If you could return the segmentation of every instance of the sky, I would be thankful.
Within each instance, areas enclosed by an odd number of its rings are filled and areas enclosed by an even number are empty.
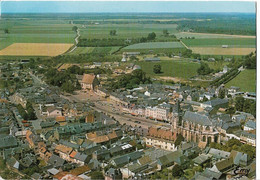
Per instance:
[[[113,12],[117,13],[122,12],[165,12],[169,13],[192,12],[232,12],[251,13],[255,13],[255,2],[245,1],[2,1],[0,0],[1,4],[1,9],[2,13],[90,13]]]

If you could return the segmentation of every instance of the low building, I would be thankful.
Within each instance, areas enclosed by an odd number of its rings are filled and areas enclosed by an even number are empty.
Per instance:
[[[241,142],[254,146],[256,146],[256,135],[252,133],[246,132],[242,132],[240,136],[240,138]]]
[[[99,82],[96,76],[97,75],[91,74],[84,74],[81,81],[78,83],[80,83],[83,90],[94,90],[99,84]]]
[[[250,120],[246,122],[244,126],[244,131],[249,131],[257,129],[256,128],[256,122],[251,120]]]

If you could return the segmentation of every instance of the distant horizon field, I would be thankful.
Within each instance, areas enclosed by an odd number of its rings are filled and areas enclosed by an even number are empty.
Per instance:
[[[198,53],[202,55],[247,55],[256,50],[255,48],[229,48],[213,47],[193,47],[189,48],[191,49],[193,53]]]
[[[207,33],[202,33],[186,32],[179,32],[175,34],[177,38],[180,38],[185,39],[185,37],[190,37],[190,38],[194,37],[196,39],[212,39],[219,38],[223,39],[236,38],[251,38],[255,39],[256,37],[256,36],[240,35],[235,35],[223,34]]]
[[[189,48],[192,47],[222,47],[222,45],[228,45],[228,47],[233,48],[255,48],[256,44],[256,39],[252,38],[217,38],[218,39],[214,38],[210,39],[182,39],[182,42],[186,44]]]
[[[225,86],[229,88],[229,87],[234,86],[240,87],[241,89],[241,91],[248,92],[256,92],[256,70],[251,69],[247,69],[239,73],[235,78],[228,82]]]

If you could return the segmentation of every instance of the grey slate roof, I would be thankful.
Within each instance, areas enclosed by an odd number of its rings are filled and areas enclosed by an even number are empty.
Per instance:
[[[14,136],[10,135],[6,136],[2,138],[0,138],[0,149],[4,148],[13,147],[17,146],[18,145],[17,140]]]
[[[65,160],[56,155],[53,154],[48,161],[48,164],[50,164],[54,166],[55,167],[60,167],[64,164]]]
[[[185,121],[189,121],[194,123],[203,125],[208,126],[212,125],[212,122],[210,120],[208,116],[202,115],[195,112],[187,111],[186,111],[183,117],[184,122]]]
[[[223,99],[218,98],[211,100],[204,103],[204,104],[211,105],[213,107],[224,104],[228,103],[228,99]]]
[[[246,122],[245,126],[253,129],[256,129],[256,122],[251,120],[250,120]]]

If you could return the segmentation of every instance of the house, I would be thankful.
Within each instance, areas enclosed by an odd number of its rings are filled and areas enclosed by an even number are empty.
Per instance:
[[[189,159],[185,156],[179,151],[175,151],[173,152],[168,154],[161,157],[157,160],[157,168],[160,170],[165,167],[167,167],[171,166],[175,164],[177,164],[185,168],[188,164],[189,163]]]
[[[72,161],[70,162],[78,164],[81,166],[85,165],[84,164],[89,162],[91,158],[91,157],[83,153],[78,152],[76,151],[72,151],[69,156],[70,156],[70,160],[68,161]]]
[[[82,80],[80,82],[81,86],[83,90],[94,90],[99,84],[99,82],[96,76],[97,75],[91,74],[83,74]]]
[[[7,136],[0,138],[0,149],[5,149],[7,148],[16,147],[18,144],[16,137],[15,137],[11,135],[7,135]]]
[[[49,107],[47,109],[47,116],[51,117],[62,116],[62,111],[60,109],[53,106]]]
[[[213,180],[217,179],[215,180],[220,179],[225,179],[222,175],[222,173],[221,172],[217,172],[213,171],[208,168],[207,168],[202,172],[197,172],[192,179],[193,180],[211,180],[215,179]]]
[[[174,146],[174,141],[175,141],[177,136],[176,133],[177,132],[172,132],[171,129],[161,128],[150,127],[148,131],[148,135],[144,137],[144,140],[147,146],[150,147],[159,147],[159,148],[171,151],[175,151],[176,149],[175,144]]]
[[[60,144],[58,145],[56,145],[55,150],[55,152],[59,154],[61,158],[68,161],[69,159],[70,161],[70,155],[73,149],[73,148]]]
[[[208,154],[202,154],[192,160],[193,161],[195,166],[202,165],[205,163],[210,162],[210,160],[212,156]]]
[[[145,61],[150,62],[156,62],[160,61],[160,58],[156,57],[151,57],[147,58],[144,58]]]
[[[241,133],[240,138],[241,142],[254,146],[256,146],[256,135],[252,133],[248,132],[245,132],[245,131]]]
[[[122,167],[127,164],[131,162],[137,161],[137,159],[141,158],[144,153],[145,152],[139,151],[134,151],[136,152],[132,152],[118,157],[114,158],[110,161],[111,164],[117,167]]]
[[[226,159],[218,162],[209,170],[220,173],[221,171],[221,173],[225,173],[233,169],[235,165],[234,164],[233,158],[228,158]]]
[[[228,90],[228,94],[231,94],[239,92],[240,88],[235,86],[231,86]]]
[[[214,159],[221,160],[222,159],[226,159],[230,156],[230,152],[219,150],[214,148],[210,148],[209,152],[207,154],[211,155]]]
[[[208,107],[215,108],[220,108],[220,107],[224,108],[228,106],[228,101],[229,103],[228,99],[223,99],[217,98],[203,103],[201,103],[201,107],[204,108]]]
[[[246,122],[244,126],[244,131],[249,131],[257,129],[256,128],[256,122],[251,120],[250,120]]]
[[[18,162],[14,157],[10,157],[12,158],[8,158],[6,161],[7,166],[9,166],[9,167],[14,169],[19,170],[20,166],[19,160]]]
[[[52,166],[57,168],[62,167],[65,162],[65,160],[54,154],[53,153],[47,162],[48,164],[52,165]]]
[[[110,168],[105,174],[105,180],[117,180],[122,179],[122,174],[120,170],[118,169]]]
[[[234,162],[234,164],[238,166],[242,166],[244,167],[248,165],[250,160],[249,156],[245,153],[240,152],[233,150],[232,150],[229,157],[232,158],[233,158]]]

